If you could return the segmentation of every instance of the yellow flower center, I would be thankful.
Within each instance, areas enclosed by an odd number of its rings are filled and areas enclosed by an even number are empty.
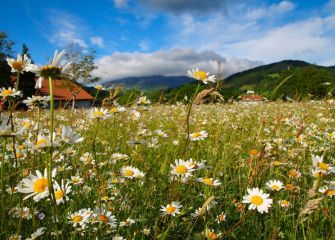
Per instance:
[[[95,111],[94,114],[94,116],[99,117],[103,117],[104,115],[105,114],[101,111]]]
[[[259,152],[255,149],[252,149],[250,152],[251,155],[256,156],[258,153]]]
[[[319,162],[318,165],[319,168],[326,171],[329,169],[329,165],[325,163],[321,162]]]
[[[175,212],[177,208],[175,206],[171,205],[169,205],[166,209],[166,213],[171,214]]]
[[[24,66],[23,62],[21,61],[15,61],[14,63],[13,61],[12,67],[16,70],[20,72],[23,70]]]
[[[109,197],[107,196],[103,196],[101,199],[104,201],[108,201],[109,199]]]
[[[201,136],[202,134],[199,132],[194,132],[196,133],[192,133],[191,136],[193,138],[197,138]]]
[[[326,197],[327,196],[331,196],[335,195],[335,190],[329,189],[325,192]]]
[[[110,112],[113,113],[117,113],[118,111],[118,109],[114,107],[111,109],[110,108]]]
[[[79,215],[74,215],[76,216],[72,217],[72,221],[76,223],[77,223],[83,220],[83,217]]]
[[[77,178],[73,178],[72,181],[72,183],[77,184],[75,183],[79,183],[79,179]]]
[[[207,79],[207,73],[203,71],[197,71],[193,73],[193,75],[195,79],[203,81]]]
[[[208,185],[212,185],[213,184],[213,180],[210,178],[204,178],[203,181],[204,184]]]
[[[255,195],[256,196],[252,196],[251,199],[251,203],[257,206],[261,206],[259,205],[263,204],[263,198],[259,196]]]
[[[290,203],[286,200],[282,200],[281,203],[281,205],[286,206],[290,205],[288,204]]]
[[[176,172],[179,174],[186,174],[188,171],[187,167],[186,167],[183,165],[178,165],[176,168]]]
[[[119,180],[117,178],[113,178],[115,179],[112,179],[112,183],[119,183]]]
[[[220,222],[225,221],[225,215],[224,214],[220,214],[219,216],[218,214],[218,219]]]
[[[24,122],[23,125],[25,128],[31,128],[32,126],[33,125],[29,122]]]
[[[214,240],[218,239],[218,235],[216,233],[209,231],[208,233],[207,231],[206,237],[209,239]]]
[[[23,154],[18,152],[17,154],[16,152],[16,157],[18,158],[22,158],[24,155]]]
[[[10,95],[14,93],[11,89],[7,89],[7,90],[2,91],[2,95],[5,96],[6,96]]]
[[[48,182],[46,178],[39,178],[41,179],[37,179],[34,184],[33,187],[34,192],[41,193],[45,192],[47,188],[48,184]]]
[[[58,200],[62,198],[63,198],[64,194],[63,190],[59,189],[61,190],[57,190],[55,193],[55,199]]]
[[[290,171],[289,169],[288,175],[292,177],[297,177],[298,175],[297,171],[295,169],[291,169]]]
[[[109,218],[106,216],[102,214],[100,215],[98,216],[100,217],[98,217],[101,222],[109,222]]]
[[[273,164],[275,166],[280,166],[281,164],[281,162],[279,161],[274,161]]]
[[[277,191],[281,188],[277,185],[272,185],[271,188],[273,190],[277,190]]]
[[[134,175],[134,171],[128,169],[124,171],[124,175],[127,177],[133,176]]]
[[[48,143],[47,139],[43,138],[41,139],[36,142],[36,146],[40,147],[39,146],[47,145],[47,141]]]

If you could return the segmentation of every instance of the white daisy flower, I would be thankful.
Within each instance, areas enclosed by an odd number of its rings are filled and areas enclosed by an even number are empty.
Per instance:
[[[281,207],[285,208],[289,208],[291,205],[289,201],[285,200],[279,200],[278,203]]]
[[[7,88],[2,87],[0,90],[0,99],[1,97],[4,98],[12,97],[13,98],[22,96],[22,92],[20,91],[18,91],[14,88],[9,87],[9,88],[5,89]]]
[[[73,227],[78,227],[85,228],[86,226],[87,223],[88,225],[92,213],[90,209],[82,209],[74,213],[68,215],[68,217],[69,223],[73,225]]]
[[[72,127],[66,126],[62,126],[62,140],[67,143],[79,143],[83,141],[85,139],[82,137],[78,134],[74,132],[71,128]]]
[[[335,196],[335,185],[334,185],[330,183],[328,186],[326,186],[319,188],[319,192],[325,195],[326,196],[331,197]]]
[[[74,185],[79,185],[83,184],[84,181],[82,180],[84,179],[79,176],[71,176],[71,183]]]
[[[205,140],[203,139],[207,138],[208,134],[206,131],[203,130],[199,132],[196,132],[189,134],[189,139],[192,141],[196,141]]]
[[[99,85],[95,85],[94,88],[100,91],[102,90],[106,90],[105,89],[102,85],[97,84]]]
[[[200,216],[204,215],[206,213],[206,209],[201,207],[197,208],[199,209],[196,209],[194,213],[191,213],[191,216],[194,218],[198,218]]]
[[[91,108],[90,117],[93,119],[102,119],[104,120],[112,117],[112,115],[107,112],[109,112],[108,109],[102,108],[93,108],[92,110]]]
[[[136,110],[132,110],[130,113],[130,114],[129,118],[134,121],[137,121],[139,118],[140,120],[141,114],[140,112]]]
[[[27,105],[31,109],[35,107],[47,107],[50,100],[50,96],[34,96],[33,94],[33,96],[26,98],[28,99],[23,100],[23,103]]]
[[[175,202],[175,201],[165,206],[161,206],[160,212],[161,211],[163,216],[169,215],[174,216],[177,214],[180,214],[180,209],[182,206],[179,202]]]
[[[209,72],[205,72],[200,70],[198,68],[194,69],[188,70],[187,75],[188,76],[194,79],[201,81],[206,84],[209,82],[215,83],[215,79],[216,80],[214,75],[210,75]]]
[[[126,111],[125,107],[117,105],[113,107],[108,111],[113,114],[117,113],[124,112]]]
[[[212,240],[216,240],[220,238],[222,234],[220,233],[214,233],[216,232],[212,229],[206,229],[204,233],[203,233],[206,239]]]
[[[43,235],[44,233],[45,228],[44,227],[40,227],[42,228],[38,228],[34,233],[32,233],[30,238],[26,238],[26,240],[34,240],[38,238],[38,237]]]
[[[111,157],[111,160],[115,162],[116,161],[125,160],[129,159],[129,156],[126,154],[117,153],[113,153]]]
[[[218,180],[217,179],[215,180],[212,178],[205,177],[203,178],[197,178],[197,181],[209,186],[217,186],[221,185],[221,182]]]
[[[29,194],[23,199],[25,200],[33,196],[33,200],[37,202],[42,199],[48,196],[49,194],[48,182],[47,177],[47,169],[44,170],[44,175],[38,170],[36,170],[36,175],[29,174],[28,178],[23,178],[21,182],[18,186],[18,187],[17,191],[23,193]],[[52,176],[53,178],[56,174],[56,170],[55,168],[52,172]]]
[[[135,222],[135,220],[130,218],[128,218],[124,221],[120,222],[120,227],[127,227],[133,225]]]
[[[151,102],[149,99],[148,100],[146,96],[143,96],[139,97],[136,103],[139,105],[147,105],[151,103]]]
[[[243,196],[243,203],[248,203],[250,204],[248,209],[250,210],[257,209],[257,211],[261,213],[268,212],[268,210],[271,206],[273,202],[273,200],[268,198],[269,196],[269,194],[264,193],[263,190],[262,190],[258,188],[253,188],[251,189],[247,189],[248,194],[249,195]]]
[[[133,179],[134,178],[140,178],[144,177],[145,173],[142,172],[138,169],[134,167],[130,166],[124,166],[126,167],[122,167],[121,171],[121,175],[125,178]]]
[[[171,174],[174,175],[182,177],[187,177],[191,176],[191,175],[194,170],[194,169],[192,168],[191,161],[185,161],[181,159],[177,160],[175,160],[175,163],[170,165],[171,169],[172,167]]]
[[[216,217],[215,221],[218,223],[220,223],[226,221],[226,215],[223,211],[222,213],[218,214]]]
[[[271,180],[266,183],[266,187],[270,190],[275,191],[279,191],[284,188],[283,182],[282,182],[278,180]]]
[[[11,68],[11,72],[18,72],[22,73],[23,71],[27,71],[27,67],[31,64],[31,60],[25,53],[23,56],[19,54],[17,55],[17,59],[13,59],[9,58],[6,59],[8,64]]]
[[[64,186],[64,182],[63,179],[60,186],[56,180],[54,183],[54,195],[57,205],[61,204],[59,203],[64,203],[64,201],[68,201],[69,200],[68,195],[71,191],[71,187],[69,182],[67,182]]]
[[[193,170],[198,170],[205,169],[206,167],[206,161],[198,162],[192,160],[192,158],[189,159],[189,160],[191,163],[190,167],[191,166]]]
[[[57,49],[54,54],[53,60],[46,65],[44,66],[40,66],[32,64],[28,64],[26,71],[34,72],[36,76],[40,78],[36,81],[35,88],[38,89],[42,88],[42,83],[44,79],[50,77],[54,78],[61,74],[62,73],[66,72],[66,71],[71,64],[71,62],[69,62],[61,66],[59,64],[61,59],[65,52],[65,50],[64,50],[60,52],[59,53]]]
[[[95,160],[93,159],[93,155],[91,153],[87,152],[85,152],[84,155],[83,154],[80,158],[80,162],[81,160],[85,165],[92,164],[90,165],[95,165]]]
[[[117,227],[117,221],[114,215],[112,215],[112,212],[96,207],[95,211],[94,216],[95,221],[100,223],[107,224],[111,227],[113,228]]]
[[[313,166],[318,170],[325,174],[327,174],[335,172],[335,167],[334,167],[330,164],[325,163],[324,164],[323,159],[324,161],[323,156],[312,155]]]

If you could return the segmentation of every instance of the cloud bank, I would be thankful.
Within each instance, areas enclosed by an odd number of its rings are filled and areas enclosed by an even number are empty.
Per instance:
[[[97,60],[96,64],[98,67],[94,74],[101,77],[103,82],[106,81],[129,77],[148,76],[157,75],[172,76],[185,75],[188,69],[199,67],[199,68],[212,73],[217,73],[217,61],[221,61],[224,75],[227,76],[237,72],[261,65],[263,63],[241,59],[227,59],[213,51],[205,51],[197,52],[189,48],[185,48],[181,49],[162,50],[150,53],[131,52],[116,52],[109,56],[105,56]]]

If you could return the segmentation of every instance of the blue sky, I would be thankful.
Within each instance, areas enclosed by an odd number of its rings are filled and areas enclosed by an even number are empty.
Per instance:
[[[227,75],[265,63],[269,63],[286,59],[298,59],[327,66],[335,64],[335,0],[298,0],[294,1],[256,0],[146,0],[55,0],[51,1],[31,0],[3,1],[0,17],[0,30],[5,31],[16,44],[14,49],[19,53],[22,43],[27,43],[34,61],[43,65],[56,49],[61,49],[69,43],[77,43],[85,49],[94,48],[97,52],[96,62],[99,67],[96,73],[106,81],[130,76],[165,75],[183,75],[189,68],[200,67],[212,72],[216,71],[218,60],[222,63],[224,75]]]

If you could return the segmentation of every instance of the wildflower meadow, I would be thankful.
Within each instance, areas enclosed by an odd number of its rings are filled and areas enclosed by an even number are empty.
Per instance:
[[[27,56],[20,56],[16,59],[8,59],[8,63],[17,76],[15,86],[8,88],[1,88],[0,95],[3,107],[0,120],[1,160],[1,239],[196,239],[335,239],[334,199],[335,195],[335,101],[331,99],[295,102],[270,101],[254,104],[241,102],[198,104],[194,102],[201,86],[208,86],[215,82],[215,76],[198,69],[193,69],[185,73],[200,85],[186,101],[172,104],[154,104],[144,95],[124,107],[115,101],[110,106],[93,103],[91,108],[63,109],[54,107],[53,80],[69,66],[61,60],[64,51],[56,52],[54,58],[44,66],[33,65]],[[49,81],[50,96],[33,96],[23,100],[20,89],[20,74],[25,71],[34,72],[39,79],[36,83],[38,88],[42,81]],[[18,103],[25,104],[29,110],[17,109]]]

